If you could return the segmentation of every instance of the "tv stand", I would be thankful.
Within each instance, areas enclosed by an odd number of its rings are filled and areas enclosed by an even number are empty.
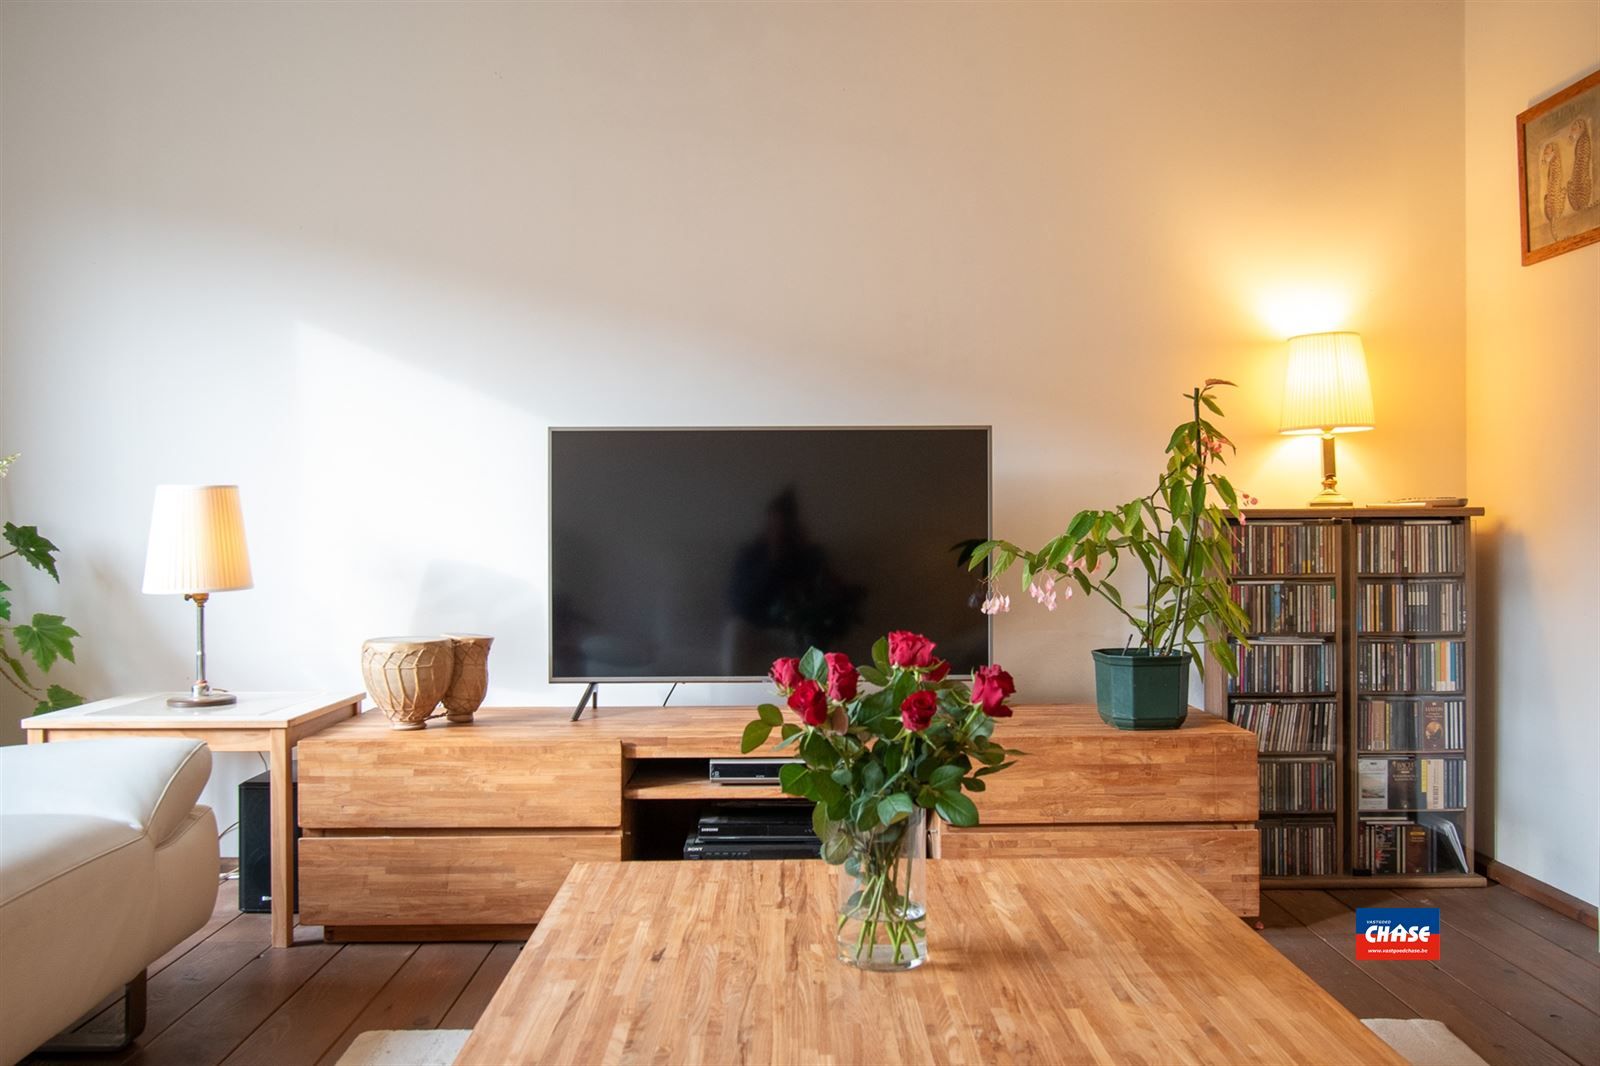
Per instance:
[[[598,682],[588,683],[577,707],[572,714],[570,721],[577,722],[582,715],[585,708],[592,703],[598,709]]]
[[[716,802],[786,799],[776,784],[733,786],[709,780],[710,759],[740,758],[740,735],[754,707],[614,707],[572,723],[568,708],[481,708],[473,725],[394,731],[378,711],[369,711],[299,742],[300,920],[335,940],[513,939],[536,923],[574,862],[678,859],[700,813]],[[1197,711],[1176,731],[1124,732],[1104,725],[1090,706],[1018,706],[1000,736],[1028,753],[976,798],[983,824],[967,830],[934,823],[928,844],[934,857],[966,859],[1144,857],[1170,859],[1241,916],[1258,913],[1259,860],[1255,734]]]

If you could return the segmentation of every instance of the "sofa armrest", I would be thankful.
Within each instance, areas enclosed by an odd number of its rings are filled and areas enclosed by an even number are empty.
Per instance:
[[[146,738],[118,738],[77,740],[0,748],[0,814],[46,813],[91,815],[122,822],[145,831],[159,845],[185,824],[211,774],[211,754],[205,743],[184,739]]]

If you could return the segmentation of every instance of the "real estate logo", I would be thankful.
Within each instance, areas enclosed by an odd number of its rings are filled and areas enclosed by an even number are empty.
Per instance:
[[[1361,960],[1436,960],[1440,958],[1441,928],[1438,908],[1359,908],[1356,912],[1356,959]]]

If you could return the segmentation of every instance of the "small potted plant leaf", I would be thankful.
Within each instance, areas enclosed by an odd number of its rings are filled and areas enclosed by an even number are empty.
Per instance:
[[[983,542],[970,555],[970,568],[990,562],[990,590],[983,609],[990,614],[1009,609],[1009,598],[998,593],[994,582],[1015,564],[1022,564],[1021,583],[1035,600],[1053,611],[1060,596],[1070,597],[1075,589],[1101,597],[1125,617],[1139,641],[1094,651],[1097,708],[1103,721],[1122,729],[1170,729],[1179,727],[1187,717],[1190,664],[1204,668],[1203,648],[1209,646],[1230,675],[1238,669],[1229,638],[1244,640],[1248,617],[1230,596],[1228,577],[1233,563],[1233,538],[1228,519],[1243,521],[1240,504],[1257,502],[1241,496],[1218,470],[1232,444],[1205,415],[1223,416],[1213,390],[1232,383],[1211,378],[1184,396],[1193,416],[1175,428],[1166,447],[1167,462],[1153,492],[1109,509],[1079,511],[1061,534],[1033,552],[1003,539]],[[1124,562],[1136,585],[1142,577],[1143,603],[1126,602],[1117,578]]]

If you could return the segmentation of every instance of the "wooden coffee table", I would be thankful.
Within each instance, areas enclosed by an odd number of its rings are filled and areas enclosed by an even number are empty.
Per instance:
[[[985,861],[941,860],[928,865],[930,961],[909,974],[862,973],[835,960],[832,936],[838,872],[819,862],[586,863],[575,866],[457,1059],[460,1064],[563,1063],[785,1063],[1064,1062],[1401,1064],[1405,1061],[1172,862],[1158,859],[1010,859]]]

